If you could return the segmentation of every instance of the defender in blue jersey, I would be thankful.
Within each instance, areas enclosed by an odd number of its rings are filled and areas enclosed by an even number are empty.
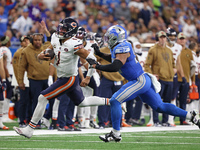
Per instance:
[[[94,68],[104,71],[110,72],[114,72],[119,71],[129,82],[122,86],[122,88],[115,93],[113,95],[110,100],[111,112],[111,116],[113,128],[111,132],[105,135],[98,137],[105,142],[113,141],[118,142],[122,140],[120,133],[120,124],[122,112],[121,107],[121,103],[131,100],[138,96],[140,97],[142,101],[146,103],[158,112],[162,113],[166,113],[174,116],[185,117],[195,124],[200,127],[200,121],[196,117],[197,113],[194,111],[188,112],[177,107],[169,103],[164,103],[161,99],[160,95],[158,93],[161,87],[155,76],[144,72],[140,64],[136,59],[134,54],[130,43],[126,41],[127,35],[126,31],[121,25],[115,25],[110,27],[107,31],[104,36],[105,38],[105,42],[107,42],[111,52],[111,55],[105,54],[100,52],[97,45],[94,44],[93,46],[97,55],[113,63],[106,65],[100,65],[95,62],[91,62]]]

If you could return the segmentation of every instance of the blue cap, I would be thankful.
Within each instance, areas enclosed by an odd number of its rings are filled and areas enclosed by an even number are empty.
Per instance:
[[[28,8],[24,8],[23,11],[24,12],[29,12],[29,9]]]

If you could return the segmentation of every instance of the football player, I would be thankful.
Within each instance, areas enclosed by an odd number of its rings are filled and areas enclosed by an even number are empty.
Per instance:
[[[171,28],[167,28],[167,33],[166,31],[167,37],[167,47],[171,49],[173,53],[173,57],[174,59],[175,65],[179,68],[178,71],[182,77],[183,83],[184,85],[187,82],[183,72],[182,66],[181,64],[179,55],[180,55],[182,48],[182,46],[180,44],[176,43],[177,38],[177,34],[175,30]],[[178,82],[178,78],[176,73],[174,76],[173,83],[173,91],[171,103],[172,104],[176,105],[176,93],[174,92],[177,87]],[[174,116],[169,115],[168,122],[170,127],[171,126],[176,126],[174,122]]]
[[[1,48],[0,51],[0,129],[6,130],[10,129],[4,125],[2,121],[3,113],[3,108],[4,102],[3,91],[5,91],[7,86],[6,83],[6,79],[4,67],[3,60],[3,53]]]
[[[3,122],[16,122],[14,121],[8,117],[9,106],[11,97],[12,97],[12,94],[13,86],[11,86],[13,72],[12,59],[12,54],[9,48],[11,46],[10,39],[8,36],[3,36],[1,39],[1,47],[0,49],[2,49],[3,55],[4,64],[6,76],[7,88],[5,92],[4,106],[3,117]]]
[[[129,81],[124,85],[116,92],[112,96],[110,100],[111,112],[111,116],[113,128],[111,132],[99,137],[102,141],[107,142],[114,141],[119,143],[122,139],[120,132],[120,123],[122,114],[121,107],[121,103],[131,100],[138,96],[139,96],[144,103],[146,103],[158,112],[163,113],[169,114],[175,116],[184,117],[190,119],[190,121],[200,127],[200,120],[196,119],[197,113],[194,111],[188,112],[184,110],[179,108],[172,104],[163,102],[158,92],[161,90],[161,86],[157,79],[154,75],[144,72],[139,62],[137,61],[133,52],[131,44],[127,40],[127,32],[121,25],[115,25],[110,27],[107,31],[104,36],[106,42],[107,42],[111,52],[111,55],[105,54],[99,51],[97,47],[94,48],[97,54],[103,58],[111,62],[112,59],[112,63],[108,65],[100,65],[94,62],[93,67],[96,69],[109,72],[114,72],[119,71],[124,78]]]
[[[98,87],[100,83],[100,78],[95,69],[95,71],[92,76],[88,83],[87,76],[86,76],[88,71],[89,65],[85,59],[81,58],[80,57],[81,69],[79,72],[79,74],[83,74],[81,81],[82,80],[80,84],[84,90],[93,90],[93,96],[99,96],[99,89]],[[85,107],[85,116],[84,127],[87,128],[93,127],[94,128],[99,128],[98,124],[96,123],[96,119],[98,106],[93,106],[89,107]],[[76,36],[77,38],[83,40],[83,44],[84,48],[93,54],[94,54],[94,49],[91,47],[94,42],[94,40],[92,39],[87,40],[87,35],[86,31],[83,27],[79,27]],[[86,84],[92,89],[85,88]],[[80,116],[79,118],[79,122],[83,120]],[[79,111],[77,112],[81,112],[83,111]],[[84,108],[79,108],[82,109]],[[84,115],[79,115],[82,116]]]
[[[64,18],[60,23],[57,28],[57,32],[52,35],[51,45],[48,49],[52,50],[55,54],[54,59],[55,57],[54,65],[57,69],[57,74],[58,78],[56,82],[55,82],[49,87],[46,90],[42,91],[38,98],[38,103],[31,120],[28,126],[24,128],[13,127],[14,130],[20,135],[30,138],[32,137],[34,130],[38,122],[42,117],[45,111],[46,104],[48,103],[48,100],[55,98],[63,94],[67,94],[74,103],[75,105],[80,106],[88,106],[105,105],[109,103],[109,99],[105,98],[101,98],[96,96],[84,97],[81,89],[79,84],[78,71],[78,61],[79,57],[87,60],[91,65],[96,59],[93,54],[83,48],[83,44],[82,40],[76,38],[75,36],[77,32],[78,28],[78,23],[74,19],[70,18]],[[38,55],[38,59],[45,60],[50,59],[49,54],[43,52]],[[87,77],[90,78],[95,70],[92,67],[88,69]]]

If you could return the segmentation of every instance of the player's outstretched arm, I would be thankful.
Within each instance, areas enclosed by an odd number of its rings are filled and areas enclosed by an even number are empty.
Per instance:
[[[119,71],[121,67],[125,64],[127,59],[130,55],[129,53],[123,53],[121,54],[116,54],[116,58],[113,62],[113,63],[106,65],[93,64],[93,67],[99,70],[109,72],[115,72]]]
[[[93,43],[91,47],[95,48],[94,49],[95,54],[100,57],[110,62],[111,62],[111,54],[106,54],[101,52],[97,44],[95,42],[94,45]]]

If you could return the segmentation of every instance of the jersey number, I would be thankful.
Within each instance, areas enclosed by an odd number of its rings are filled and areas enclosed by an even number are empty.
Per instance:
[[[60,63],[60,51],[58,51],[58,59],[56,63],[57,67]]]

